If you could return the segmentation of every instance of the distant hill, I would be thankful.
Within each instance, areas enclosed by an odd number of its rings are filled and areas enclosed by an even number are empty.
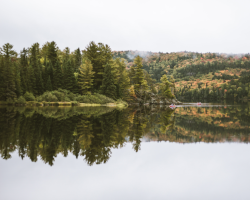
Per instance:
[[[118,57],[126,59],[128,62],[128,67],[132,65],[133,59],[138,55],[143,57],[143,67],[151,76],[156,82],[160,82],[161,76],[165,74],[171,76],[175,79],[175,95],[180,98],[199,99],[238,98],[250,98],[249,86],[250,78],[250,54],[225,54],[209,53],[183,52],[170,53],[133,51],[113,51],[114,58]]]

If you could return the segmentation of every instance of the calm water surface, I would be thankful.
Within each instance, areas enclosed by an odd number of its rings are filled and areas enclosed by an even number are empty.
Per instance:
[[[166,107],[154,107],[130,108],[123,110],[117,110],[113,108],[97,107],[84,108],[72,107],[65,108],[55,107],[0,107],[0,200],[22,199],[29,200],[51,199],[55,200],[102,199],[117,200],[132,199],[250,199],[249,187],[250,181],[250,126],[250,104],[203,104],[199,107],[195,104],[186,104],[173,110]]]

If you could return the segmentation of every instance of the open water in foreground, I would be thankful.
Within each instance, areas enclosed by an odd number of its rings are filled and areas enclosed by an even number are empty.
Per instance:
[[[0,107],[0,200],[7,200],[23,199],[28,200],[76,200],[81,199],[92,200],[133,200],[198,199],[250,199],[249,187],[250,183],[250,124],[250,104],[225,105],[219,104],[203,104],[199,107],[195,104],[186,104],[173,110],[167,107],[143,108],[130,108],[123,110],[101,107],[80,108],[76,107],[37,107],[33,108],[23,107]]]

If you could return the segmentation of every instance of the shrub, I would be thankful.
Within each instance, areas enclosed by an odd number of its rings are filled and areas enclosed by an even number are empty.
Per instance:
[[[10,98],[9,98],[6,100],[7,104],[13,104],[15,102]]]
[[[28,101],[35,101],[35,98],[33,94],[28,92],[27,91],[24,95],[25,100]]]
[[[56,96],[49,92],[48,92],[45,97],[46,101],[49,102],[57,102],[58,100]]]
[[[65,102],[70,102],[71,100],[66,96],[64,99]]]
[[[16,103],[21,104],[25,104],[26,102],[25,98],[22,96],[20,96],[16,102]]]
[[[91,102],[87,95],[81,95],[83,96],[79,96],[76,98],[76,102],[77,101],[81,103],[91,103]]]
[[[65,94],[63,92],[57,91],[53,91],[52,94],[56,96],[59,102],[60,101],[64,101],[64,100],[65,96],[64,98]]]

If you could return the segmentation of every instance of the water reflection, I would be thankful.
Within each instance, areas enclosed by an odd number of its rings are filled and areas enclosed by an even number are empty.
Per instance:
[[[72,107],[37,107],[33,108],[23,107],[6,107],[0,108],[0,154],[3,159],[7,159],[11,158],[11,152],[18,151],[20,158],[29,157],[31,161],[36,162],[39,157],[46,163],[53,165],[56,156],[60,153],[66,157],[70,151],[77,159],[80,155],[89,165],[105,163],[111,158],[112,148],[121,148],[128,142],[132,142],[134,151],[139,152],[142,141],[166,141],[183,143],[200,142],[244,142],[248,143],[250,141],[249,132],[250,112],[248,104],[243,106],[197,107],[179,107],[174,110],[164,107],[154,107],[130,108],[123,110],[118,110],[113,108],[99,107],[90,107],[86,108]]]

